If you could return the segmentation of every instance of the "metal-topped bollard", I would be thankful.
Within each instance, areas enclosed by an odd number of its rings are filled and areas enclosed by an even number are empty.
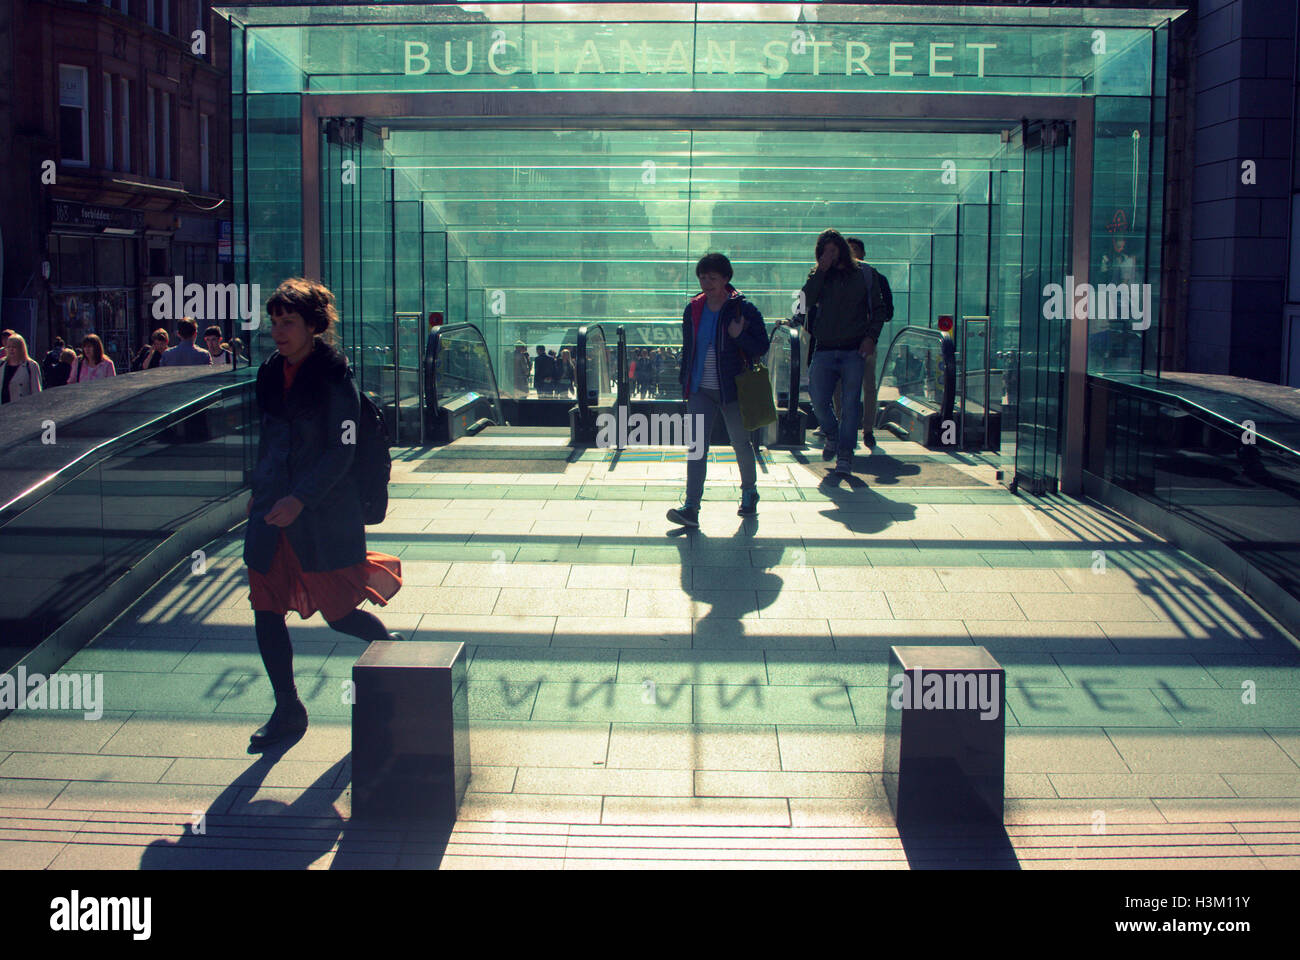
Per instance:
[[[1003,825],[1005,751],[1005,671],[983,646],[891,646],[884,760],[884,785],[898,826]]]
[[[358,817],[391,817],[440,821],[448,828],[454,823],[471,774],[467,674],[465,644],[457,642],[414,642],[378,641],[371,644],[353,666],[352,770],[353,814]]]

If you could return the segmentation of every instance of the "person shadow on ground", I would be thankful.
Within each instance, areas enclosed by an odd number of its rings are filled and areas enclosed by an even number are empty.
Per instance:
[[[390,865],[392,854],[373,848],[374,838],[367,844],[365,835],[387,827],[390,841],[392,826],[345,819],[335,807],[348,784],[341,776],[350,766],[350,752],[334,763],[290,803],[266,798],[240,800],[241,796],[254,796],[276,764],[297,741],[292,739],[267,750],[215,798],[205,811],[196,811],[179,840],[155,839],[142,853],[139,869],[270,869],[305,870],[336,848],[329,869],[370,868]]]

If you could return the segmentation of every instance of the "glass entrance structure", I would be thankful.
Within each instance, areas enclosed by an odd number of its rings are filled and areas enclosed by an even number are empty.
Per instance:
[[[896,310],[876,357],[904,327],[934,328],[939,314],[955,316],[957,344],[978,345],[979,431],[996,421],[1004,454],[1016,448],[1016,475],[1037,490],[1077,487],[1081,460],[1084,380],[1089,372],[1154,372],[1157,352],[1166,45],[1173,10],[808,4],[478,4],[462,5],[319,6],[231,5],[219,8],[232,27],[236,261],[243,280],[266,289],[300,272],[323,278],[339,296],[343,338],[366,388],[399,408],[432,312],[481,330],[505,396],[528,402],[529,386],[513,372],[519,347],[572,348],[580,326],[625,327],[629,350],[678,342],[682,305],[698,289],[692,267],[709,250],[730,256],[740,288],[771,322],[792,316],[817,234],[829,226],[865,241],[866,256],[891,282]],[[1109,310],[1088,284],[1147,290],[1147,326]]]

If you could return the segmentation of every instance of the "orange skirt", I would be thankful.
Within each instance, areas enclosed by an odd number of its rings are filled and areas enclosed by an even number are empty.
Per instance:
[[[368,550],[365,561],[347,568],[322,572],[304,572],[287,536],[281,531],[278,546],[269,571],[264,574],[249,568],[250,599],[253,611],[285,614],[295,610],[304,620],[319,611],[327,621],[335,621],[347,615],[367,598],[383,606],[402,587],[400,558]]]

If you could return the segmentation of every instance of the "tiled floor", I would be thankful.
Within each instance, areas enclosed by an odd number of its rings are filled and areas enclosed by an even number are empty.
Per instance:
[[[62,670],[104,673],[103,717],[21,711],[0,722],[0,867],[422,867],[633,868],[722,866],[905,868],[957,856],[983,862],[956,837],[918,848],[895,831],[881,780],[889,646],[906,643],[984,645],[1008,670],[1006,835],[1020,867],[1300,867],[1300,655],[1294,641],[1210,570],[1118,517],[1067,499],[1028,501],[992,485],[993,467],[937,458],[971,478],[972,486],[819,486],[813,470],[780,453],[763,466],[759,518],[736,517],[737,467],[713,462],[700,532],[676,531],[663,514],[681,495],[683,464],[609,459],[592,450],[556,474],[417,473],[418,460],[396,457],[389,519],[370,531],[370,546],[402,557],[405,586],[381,617],[415,640],[463,640],[468,645],[474,776],[452,839],[350,825],[350,708],[340,693],[362,644],[331,632],[319,618],[291,624],[299,689],[313,719],[307,735],[275,763],[246,754],[247,738],[273,703],[256,649],[238,536],[209,546],[205,573],[193,574],[188,560]],[[926,457],[916,446],[886,441],[874,456]]]

